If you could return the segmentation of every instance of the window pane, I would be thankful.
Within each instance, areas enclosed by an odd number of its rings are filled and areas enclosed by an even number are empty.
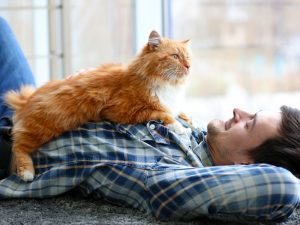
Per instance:
[[[77,70],[96,66],[103,63],[113,62],[116,63],[121,62],[125,63],[133,57],[135,44],[134,23],[134,0],[89,0],[88,5],[86,1],[76,0],[69,1],[61,0],[53,1],[41,0],[0,0],[0,15],[7,20],[15,32],[16,36],[30,63],[37,80],[37,84],[41,85],[50,79],[60,79],[63,75],[68,75],[64,70],[62,63],[65,63],[67,73],[75,72]],[[70,13],[64,15],[65,10]]]
[[[300,1],[247,0],[243,1],[212,0],[173,0],[169,1],[171,10],[171,30],[175,39],[185,39],[190,38],[193,55],[192,73],[187,93],[205,105],[198,104],[200,109],[209,108],[214,110],[207,110],[206,115],[198,111],[202,118],[206,118],[227,116],[232,107],[239,106],[249,110],[257,110],[257,108],[275,108],[282,104],[289,104],[298,108],[300,84],[300,27],[297,22],[300,18]]]
[[[46,6],[48,0],[1,0],[0,3],[0,7],[3,7],[8,8],[6,7],[13,8],[30,7],[34,6],[32,5],[39,6]]]
[[[26,55],[33,55],[33,25],[33,15],[32,11],[24,10],[18,10],[14,11],[12,10],[9,10],[5,11],[1,11],[1,16],[5,18],[8,22],[13,30],[16,36],[18,41],[22,47],[23,51],[26,52]]]
[[[35,76],[38,85],[42,84],[49,80],[49,59],[48,36],[48,15],[47,8],[38,6],[32,4],[33,1],[20,1],[19,6],[16,1],[7,1],[5,6],[2,1],[2,4],[0,7],[1,11],[1,16],[7,20],[13,30],[20,45],[25,55],[29,62],[31,68]]]
[[[133,0],[89,0],[88,5],[85,1],[79,0],[73,0],[71,3],[71,22],[70,26],[71,30],[71,55],[72,72],[84,68],[94,67],[103,63],[111,63],[126,62],[134,56],[134,50],[133,16],[134,4]]]

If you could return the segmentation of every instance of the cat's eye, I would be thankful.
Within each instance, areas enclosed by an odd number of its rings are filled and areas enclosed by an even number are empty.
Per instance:
[[[172,54],[172,57],[175,59],[179,59],[179,55],[177,54]]]

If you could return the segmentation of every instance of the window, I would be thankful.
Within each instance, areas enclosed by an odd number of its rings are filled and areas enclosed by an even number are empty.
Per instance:
[[[186,112],[205,121],[215,118],[228,118],[233,108],[237,107],[254,112],[260,109],[275,109],[284,104],[299,107],[300,89],[300,26],[298,26],[300,6],[300,0],[153,0],[91,0],[87,1],[79,0],[0,0],[0,15],[5,17],[12,26],[31,65],[39,85],[51,79],[61,78],[83,68],[94,67],[103,63],[114,62],[128,63],[145,43],[151,30],[155,29],[165,36],[179,40],[191,39],[191,45],[193,53],[193,60],[188,87]]]
[[[48,6],[46,0],[33,0],[35,1],[27,0],[0,0],[0,15],[6,19],[10,24],[15,33],[28,60],[35,75],[38,84],[44,83],[50,79],[50,66],[49,59],[55,56],[50,54],[49,45],[48,15]]]
[[[238,106],[252,111],[268,108],[275,108],[283,104],[292,105],[298,108],[300,84],[300,28],[298,24],[299,19],[300,4],[299,0],[280,0],[276,1],[266,0],[169,0],[170,35],[176,39],[185,39],[190,38],[193,52],[192,72],[188,92],[190,103],[188,108],[201,118],[228,117],[232,108]]]
[[[134,22],[134,1],[130,0],[114,0],[110,1],[102,0],[89,0],[89,2],[78,0],[72,0],[69,5],[70,11],[70,22],[69,27],[71,60],[71,71],[75,71],[84,68],[94,67],[100,64],[110,62],[120,63],[129,61],[135,53],[134,50],[135,43]]]
[[[7,19],[14,30],[24,52],[29,61],[37,80],[37,84],[40,85],[51,79],[59,79],[80,69],[85,68],[94,67],[100,64],[110,62],[126,62],[135,55],[134,10],[134,0],[89,0],[89,2],[78,0],[0,0],[0,15]]]

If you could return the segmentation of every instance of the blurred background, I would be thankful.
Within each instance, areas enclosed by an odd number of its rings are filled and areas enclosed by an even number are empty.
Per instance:
[[[153,29],[165,36],[179,40],[190,39],[193,53],[192,68],[187,90],[186,112],[195,118],[204,122],[214,118],[226,119],[232,116],[232,108],[237,107],[253,112],[263,109],[275,109],[284,104],[300,108],[300,0],[87,0],[0,0],[0,16],[4,17],[11,25],[29,61],[39,86],[51,79],[60,79],[81,69],[93,67],[103,63],[112,62],[128,63],[147,41],[149,34]]]

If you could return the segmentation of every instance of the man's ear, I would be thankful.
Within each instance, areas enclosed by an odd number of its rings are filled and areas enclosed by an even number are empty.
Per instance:
[[[154,29],[150,34],[149,36],[148,43],[148,44],[151,48],[152,49],[156,49],[161,43],[161,37],[158,32],[157,33]]]

